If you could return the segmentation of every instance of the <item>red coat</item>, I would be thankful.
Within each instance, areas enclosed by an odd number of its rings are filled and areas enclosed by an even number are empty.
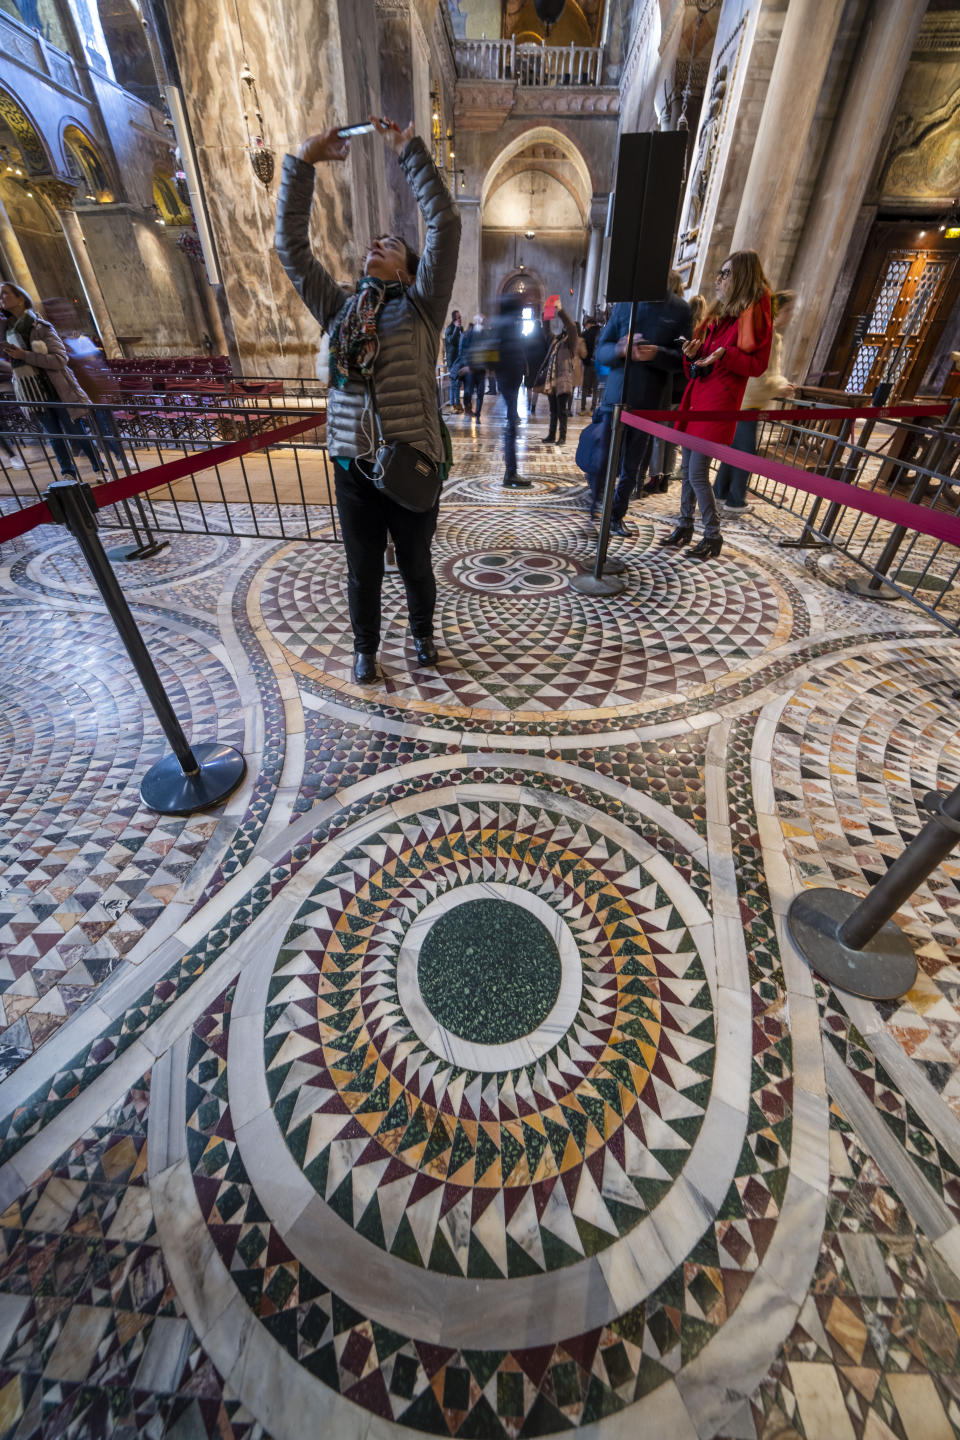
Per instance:
[[[764,373],[768,366],[772,337],[769,297],[765,296],[753,309],[753,327],[745,327],[741,322],[743,317],[725,317],[708,324],[704,332],[700,355],[705,357],[722,346],[725,352],[703,378],[690,378],[677,410],[739,410],[748,379]],[[675,427],[697,437],[729,445],[734,439],[737,421],[735,416],[728,421],[678,421]],[[744,328],[752,328],[756,336],[755,346],[747,350],[738,345],[738,331],[742,342]],[[684,366],[689,375],[689,361],[685,357]]]

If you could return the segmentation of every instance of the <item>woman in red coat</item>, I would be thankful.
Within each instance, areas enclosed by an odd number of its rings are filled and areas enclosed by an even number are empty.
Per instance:
[[[730,446],[735,435],[737,416],[749,376],[761,375],[768,366],[772,335],[771,296],[758,255],[753,251],[738,251],[728,257],[718,272],[715,287],[717,299],[684,349],[686,371],[691,376],[677,411],[730,410],[732,418],[722,421],[677,420],[676,430]],[[688,553],[698,561],[721,554],[722,538],[716,503],[709,479],[710,457],[689,448],[683,448],[680,525],[660,543],[677,548],[687,545],[693,536],[695,503],[699,506],[704,528],[704,539]]]

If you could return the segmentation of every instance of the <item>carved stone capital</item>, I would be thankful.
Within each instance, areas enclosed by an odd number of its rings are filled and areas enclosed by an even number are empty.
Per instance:
[[[73,210],[77,192],[77,186],[62,179],[53,178],[36,180],[32,182],[35,189],[39,190],[58,211]]]

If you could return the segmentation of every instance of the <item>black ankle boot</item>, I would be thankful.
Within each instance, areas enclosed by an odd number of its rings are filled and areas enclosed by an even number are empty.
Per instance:
[[[692,549],[688,553],[688,557],[697,560],[702,560],[719,556],[722,550],[723,541],[721,536],[710,538],[705,537]]]
[[[364,652],[357,652],[354,656],[352,674],[354,683],[365,685],[377,683],[379,677],[376,657],[376,653]]]
[[[679,548],[687,545],[693,537],[693,525],[680,524],[673,532],[660,541],[661,546]]]
[[[659,475],[651,478],[644,488],[644,494],[661,494],[667,492],[669,484],[669,477],[665,475]]]

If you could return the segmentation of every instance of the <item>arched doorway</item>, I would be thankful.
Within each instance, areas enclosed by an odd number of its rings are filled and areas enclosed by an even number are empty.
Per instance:
[[[578,307],[587,247],[592,185],[587,165],[576,144],[554,127],[540,126],[532,128],[506,146],[488,170],[481,194],[481,270],[483,290],[481,308],[489,308],[492,300],[504,292],[508,282],[514,290],[529,290],[538,313],[547,294],[558,293],[571,313]]]

